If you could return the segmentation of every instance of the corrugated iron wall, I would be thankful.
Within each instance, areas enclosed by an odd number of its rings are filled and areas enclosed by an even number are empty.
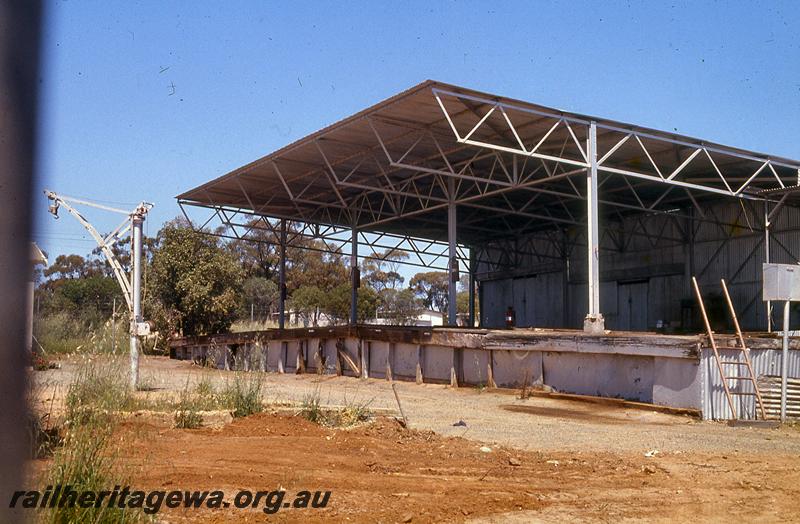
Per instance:
[[[728,329],[726,312],[721,301],[720,278],[726,278],[743,330],[766,330],[766,308],[761,299],[761,267],[766,259],[763,203],[725,202],[702,207],[705,218],[716,222],[700,221],[690,222],[688,218],[661,214],[636,216],[601,223],[601,309],[609,329],[654,330],[659,322],[685,327],[691,311],[695,303],[688,277],[695,275],[717,321],[716,329]],[[477,275],[482,287],[481,319],[485,327],[503,326],[503,315],[509,304],[515,307],[518,326],[581,328],[587,308],[586,259],[585,237],[580,227],[560,231],[562,245],[569,245],[566,260],[555,258],[559,242],[555,235],[538,235],[516,239],[516,254],[501,256],[501,246],[483,250],[477,265]],[[800,209],[786,205],[774,220],[770,235],[770,262],[797,263],[800,256]],[[634,318],[636,325],[630,326],[630,308],[646,307],[646,315]],[[620,287],[633,283],[647,283],[646,287],[638,286]],[[699,216],[694,209],[681,211]],[[694,240],[688,243],[687,230]]]

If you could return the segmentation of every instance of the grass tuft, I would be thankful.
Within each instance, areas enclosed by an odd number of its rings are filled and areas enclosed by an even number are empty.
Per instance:
[[[67,394],[66,405],[68,418],[62,446],[55,451],[52,465],[47,475],[47,484],[69,486],[76,491],[92,490],[96,491],[108,490],[110,486],[125,484],[123,474],[114,462],[118,450],[112,449],[114,442],[113,435],[118,419],[112,412],[127,406],[131,401],[125,376],[117,362],[87,358],[79,368]],[[102,506],[86,508],[76,507],[58,507],[46,510],[41,516],[41,522],[57,524],[74,524],[86,522],[117,524],[131,524],[145,521],[144,515],[135,509]]]
[[[210,397],[215,394],[215,390],[211,378],[208,374],[204,374],[201,378],[197,383],[195,387],[195,391],[198,396],[205,397]]]
[[[135,400],[128,387],[127,373],[120,359],[99,358],[95,355],[86,355],[78,367],[74,381],[70,385],[65,400],[66,411],[68,422],[72,424],[81,423],[82,417],[93,416],[110,416],[109,413],[132,408],[135,404]]]
[[[319,388],[315,388],[313,392],[306,394],[303,399],[301,406],[300,416],[314,423],[323,424],[324,414],[321,403]]]
[[[263,374],[252,372],[235,372],[232,379],[227,380],[220,394],[220,400],[222,405],[227,408],[231,409],[234,417],[243,417],[262,412],[264,408],[262,400],[262,392],[264,384]]]
[[[353,399],[348,400],[345,395],[343,406],[335,408],[324,407],[321,401],[320,390],[317,388],[303,397],[299,415],[314,423],[329,427],[351,427],[369,420],[372,414],[369,408],[372,401],[368,401],[358,402]]]
[[[203,420],[198,407],[199,404],[197,396],[192,395],[189,390],[187,378],[187,383],[182,392],[177,405],[174,418],[175,422],[175,427],[182,429],[195,429],[201,427]]]

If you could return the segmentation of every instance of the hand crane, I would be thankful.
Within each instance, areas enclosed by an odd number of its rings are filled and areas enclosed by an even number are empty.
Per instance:
[[[94,239],[111,267],[121,289],[130,313],[130,387],[135,390],[138,382],[139,336],[148,335],[150,330],[149,324],[143,321],[141,311],[141,275],[142,225],[146,215],[154,205],[146,202],[140,202],[132,212],[76,198],[61,195],[45,189],[45,194],[50,201],[49,211],[57,220],[59,207],[63,206],[89,233]],[[79,211],[70,204],[77,204],[125,215],[123,222],[104,238]],[[132,283],[112,249],[115,244],[125,236],[129,231],[132,242]]]

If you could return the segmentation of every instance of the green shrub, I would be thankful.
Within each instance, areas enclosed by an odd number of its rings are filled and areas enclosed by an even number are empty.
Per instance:
[[[327,408],[322,405],[319,388],[304,396],[301,406],[299,415],[310,421],[324,426],[333,427],[350,427],[370,419],[371,415],[369,408],[371,401],[359,402],[352,400],[348,400],[345,395],[343,406],[336,408]]]
[[[319,389],[317,388],[305,395],[302,401],[300,415],[304,418],[314,423],[323,424],[324,413],[322,408]]]

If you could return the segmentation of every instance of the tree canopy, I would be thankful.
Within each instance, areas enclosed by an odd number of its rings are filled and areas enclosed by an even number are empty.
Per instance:
[[[185,335],[197,335],[220,332],[228,329],[235,319],[245,272],[235,257],[227,250],[222,247],[217,237],[198,233],[180,221],[174,220],[169,222],[159,231],[152,258],[149,283],[151,296],[160,302],[161,325],[169,331],[179,331]]]
[[[449,281],[447,272],[434,272],[417,273],[410,281],[410,287],[421,301],[425,308],[443,313],[447,311],[448,305],[448,297]]]
[[[155,322],[164,339],[176,334],[189,336],[225,332],[237,320],[275,320],[279,302],[279,252],[275,233],[255,220],[249,225],[254,240],[228,239],[196,231],[184,219],[175,219],[163,225],[155,238],[145,238],[143,278],[144,282],[144,317]],[[431,271],[417,273],[407,281],[400,268],[409,255],[397,249],[386,249],[361,260],[361,286],[358,293],[357,317],[359,322],[368,322],[377,316],[397,325],[413,324],[424,308],[445,313],[448,303],[448,275],[444,272]],[[293,243],[287,249],[287,308],[305,325],[318,325],[323,319],[337,325],[349,321],[351,300],[349,269],[346,256],[326,252],[321,241],[303,237],[293,223],[286,226]],[[85,257],[77,254],[60,255],[42,273],[38,291],[45,315],[63,311],[95,324],[109,318],[115,299],[118,312],[125,312],[125,303],[112,270],[98,248]],[[126,272],[130,269],[129,243],[119,243],[112,248]],[[462,281],[457,301],[459,313],[464,314],[468,308],[466,281]],[[222,230],[214,233],[225,235],[230,233]]]

